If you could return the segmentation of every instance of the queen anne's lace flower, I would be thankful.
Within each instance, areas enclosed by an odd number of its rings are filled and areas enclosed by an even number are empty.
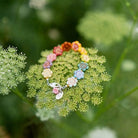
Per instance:
[[[97,54],[97,50],[95,49],[85,49],[88,51],[89,59],[89,68],[85,73],[85,79],[81,79],[80,81],[73,77],[72,81],[67,82],[72,86],[76,84],[77,81],[77,85],[74,87],[68,87],[62,91],[64,92],[64,96],[61,94],[63,94],[61,91],[60,93],[56,98],[63,96],[60,100],[55,100],[55,94],[50,94],[53,93],[51,89],[46,83],[46,81],[41,74],[43,70],[42,65],[44,63],[47,56],[52,51],[45,51],[41,53],[42,57],[39,61],[40,64],[36,65],[30,67],[29,71],[27,72],[28,84],[29,89],[27,93],[28,97],[36,97],[36,106],[38,109],[45,108],[49,110],[56,110],[60,116],[67,116],[69,112],[78,110],[82,112],[86,112],[89,107],[91,101],[91,106],[98,105],[102,102],[102,82],[111,80],[110,79],[110,77],[107,73],[105,68],[102,64],[105,62],[105,58],[102,56],[98,56]],[[61,86],[65,86],[68,79],[69,77],[70,79],[73,75],[73,71],[77,70],[78,69],[77,65],[81,63],[80,54],[79,52],[75,52],[72,50],[68,51],[70,52],[63,52],[63,55],[56,59],[56,62],[53,62],[52,69],[53,73],[51,78],[50,79],[50,83],[53,82],[59,83]]]
[[[133,60],[127,59],[122,62],[122,66],[121,66],[123,71],[132,71],[136,69],[136,65],[137,65]]]
[[[2,49],[1,45],[0,48],[0,94],[1,94],[5,95],[9,93],[11,89],[16,88],[19,83],[24,81],[25,80],[25,76],[23,72],[22,71],[25,67],[26,62],[25,64],[26,55],[25,57],[22,53],[21,55],[17,54],[17,52],[15,48],[11,48],[10,46],[7,50]]]
[[[47,0],[29,0],[29,4],[30,8],[39,9],[43,9],[45,6],[47,2]]]
[[[90,132],[83,137],[84,138],[117,138],[115,131],[110,129],[111,128],[106,127],[100,128],[102,127],[99,127],[95,128],[90,131],[88,131]]]
[[[49,110],[45,108],[41,108],[43,109],[38,109],[36,113],[36,116],[39,117],[41,121],[47,121],[49,119],[56,119],[57,118],[57,114],[55,110]]]
[[[80,21],[80,23],[78,26],[78,30],[81,35],[85,37],[84,38],[91,41],[92,39],[95,43],[97,47],[98,44],[99,48],[101,48],[106,49],[113,45],[113,43],[120,41],[124,38],[123,37],[127,35],[130,29],[130,25],[126,18],[123,15],[119,14],[115,14],[111,12],[103,11],[95,11],[97,12],[92,11],[88,11],[85,15]]]

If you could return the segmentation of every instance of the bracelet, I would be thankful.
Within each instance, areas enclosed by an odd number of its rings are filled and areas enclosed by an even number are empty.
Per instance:
[[[53,92],[56,96],[57,101],[58,100],[62,98],[63,96],[63,90],[68,87],[72,87],[77,85],[78,80],[83,79],[84,77],[84,73],[89,67],[88,63],[89,61],[89,57],[85,48],[83,47],[82,46],[80,42],[76,41],[71,43],[69,42],[64,42],[63,44],[59,45],[53,49],[53,53],[49,54],[46,59],[45,64],[44,62],[43,67],[44,69],[42,73],[43,77],[47,80],[47,85],[53,88]],[[74,76],[71,77],[67,79],[66,85],[64,86],[62,86],[58,83],[49,83],[49,79],[52,75],[53,72],[50,69],[51,65],[52,67],[52,62],[56,60],[57,56],[61,56],[62,55],[64,51],[68,51],[71,50],[71,49],[75,51],[75,52],[79,52],[81,54],[80,59],[81,57],[82,62],[78,64],[78,70],[74,71]]]

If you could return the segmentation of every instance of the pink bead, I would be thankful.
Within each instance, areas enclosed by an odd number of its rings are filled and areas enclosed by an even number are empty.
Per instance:
[[[47,60],[53,62],[55,59],[56,61],[56,54],[51,53],[51,55],[50,53],[47,57]]]
[[[54,94],[58,94],[59,93],[59,89],[57,88],[53,88],[53,92]]]

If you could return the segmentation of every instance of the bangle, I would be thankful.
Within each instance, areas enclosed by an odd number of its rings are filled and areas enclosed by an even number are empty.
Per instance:
[[[68,87],[73,87],[77,85],[78,81],[79,80],[84,78],[84,73],[89,67],[88,63],[89,61],[89,57],[85,48],[83,47],[82,46],[80,42],[76,41],[71,43],[69,42],[64,42],[63,44],[59,45],[53,49],[53,53],[49,54],[46,59],[45,64],[44,62],[43,67],[44,69],[42,73],[43,77],[47,80],[47,85],[53,88],[53,92],[56,96],[57,101],[58,100],[62,98],[63,96],[63,90]],[[78,64],[78,70],[74,71],[74,76],[71,77],[67,79],[66,85],[64,86],[62,86],[58,83],[52,82],[54,83],[49,83],[49,78],[52,77],[52,73],[54,73],[50,70],[50,66],[51,68],[53,62],[56,60],[57,56],[60,56],[64,53],[62,52],[66,52],[70,50],[71,50],[71,49],[75,51],[75,52],[79,52],[80,53],[80,57],[82,61],[82,62]]]

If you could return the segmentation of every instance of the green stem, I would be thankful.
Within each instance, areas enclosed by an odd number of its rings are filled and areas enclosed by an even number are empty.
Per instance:
[[[137,19],[136,15],[133,10],[130,6],[132,6],[129,4],[131,3],[126,0],[121,1],[122,3],[123,6],[125,2],[125,6],[126,6],[128,11],[129,11],[135,21]]]
[[[134,10],[130,7],[130,3],[126,0],[123,0],[123,4],[122,2],[123,6],[125,2],[125,5],[130,13],[133,19],[133,24],[132,24],[128,38],[127,44],[126,47],[122,53],[120,57],[113,73],[112,78],[112,79],[106,87],[105,89],[104,96],[103,94],[104,100],[106,98],[110,88],[111,83],[115,81],[120,69],[122,61],[123,61],[126,55],[132,46],[131,42],[132,40],[133,31],[137,21],[137,17],[133,11]]]
[[[124,60],[125,57],[132,45],[131,43],[132,39],[133,32],[136,22],[136,20],[134,20],[131,28],[130,33],[128,38],[129,38],[127,42],[127,45],[121,55],[116,66],[112,76],[112,79],[106,87],[103,97],[104,97],[104,99],[107,97],[110,87],[113,81],[114,82],[116,80],[117,76],[119,73],[120,68],[123,60]]]
[[[119,72],[121,64],[129,50],[132,45],[131,44],[133,32],[136,22],[137,21],[134,21],[131,28],[129,37],[128,42],[126,47],[122,53],[117,64],[115,69],[113,73],[112,80],[112,81],[116,81],[115,80]]]
[[[28,98],[24,97],[22,93],[16,88],[17,89],[12,89],[12,92],[26,103],[28,103],[34,110],[35,108],[32,103],[28,100],[26,99]]]
[[[59,127],[63,128],[65,130],[73,135],[77,137],[79,137],[79,134],[73,129],[68,125],[64,123],[63,123],[53,120],[50,121]],[[22,93],[16,88],[17,89],[13,89],[12,92],[26,103],[29,103],[27,104],[31,105],[32,108],[36,110],[32,103],[25,98],[27,97],[24,97]]]
[[[55,120],[51,120],[51,124],[52,123],[59,127],[63,129],[77,138],[77,137],[81,137],[80,136],[79,132],[78,134],[77,131],[76,132],[73,128],[66,124],[62,122],[59,122]]]
[[[138,87],[136,87],[131,90],[127,92],[121,96],[115,99],[111,102],[112,103],[108,105],[97,112],[93,120],[94,121],[95,121],[102,115],[107,111],[109,110],[117,104],[122,100],[133,93],[137,90],[138,90]]]
[[[78,111],[76,111],[76,115],[83,121],[87,123],[89,123],[91,121],[89,120]]]

